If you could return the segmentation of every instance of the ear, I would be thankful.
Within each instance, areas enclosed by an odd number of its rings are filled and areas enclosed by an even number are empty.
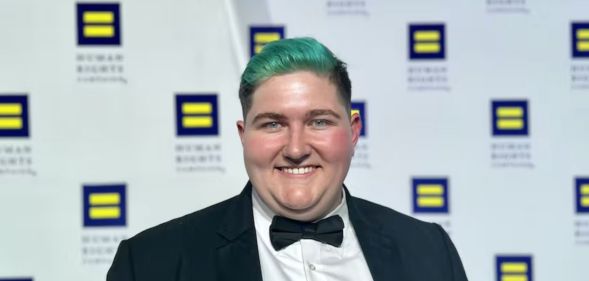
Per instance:
[[[238,132],[242,145],[244,144],[245,124],[245,122],[241,120],[240,120],[236,122],[236,127],[237,125]]]
[[[360,136],[360,132],[362,128],[362,124],[363,125],[360,117],[358,113],[353,113],[351,117],[351,123],[352,137],[352,141],[354,145],[354,147],[357,143]]]

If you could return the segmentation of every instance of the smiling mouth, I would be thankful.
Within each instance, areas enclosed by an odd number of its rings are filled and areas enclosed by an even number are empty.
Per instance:
[[[320,167],[318,166],[304,166],[300,167],[279,167],[275,168],[282,172],[287,174],[298,175],[310,174],[311,173],[318,168]]]

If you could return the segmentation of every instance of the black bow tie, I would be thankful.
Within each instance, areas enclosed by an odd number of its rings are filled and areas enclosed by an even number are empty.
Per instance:
[[[301,239],[311,239],[337,247],[341,245],[343,238],[343,232],[344,224],[342,219],[339,215],[335,215],[317,222],[313,223],[302,222],[278,216],[274,217],[270,226],[270,240],[275,250],[280,250],[288,246]]]

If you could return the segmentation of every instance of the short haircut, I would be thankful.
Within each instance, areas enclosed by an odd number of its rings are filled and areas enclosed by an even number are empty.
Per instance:
[[[327,77],[336,87],[339,97],[348,112],[350,111],[351,103],[351,82],[348,75],[346,64],[340,60],[325,46],[313,38],[304,37],[302,38],[284,39],[270,43],[264,47],[260,53],[251,58],[242,74],[239,91],[239,95],[244,119],[251,108],[253,95],[257,87],[266,80],[274,76],[300,71],[310,71],[320,76]]]

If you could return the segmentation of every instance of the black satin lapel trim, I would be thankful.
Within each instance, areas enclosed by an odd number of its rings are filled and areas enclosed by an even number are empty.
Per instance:
[[[389,281],[393,280],[398,281],[405,280],[400,255],[398,249],[392,240],[387,239],[387,237],[375,233],[373,234],[369,232],[368,228],[364,228],[365,230],[356,231],[364,256],[368,265],[374,281]],[[361,225],[358,229],[363,228]]]
[[[358,208],[355,204],[355,198],[353,198],[344,186],[348,206],[349,216],[355,231],[373,279],[375,281],[402,281],[406,280],[402,264],[401,256],[395,240],[392,234],[383,232],[382,226],[371,224],[368,215],[365,210]]]
[[[236,200],[228,209],[227,213],[223,219],[223,223],[217,232],[218,236],[217,248],[216,252],[217,280],[224,281],[233,281],[237,280],[250,281],[262,281],[261,269],[259,259],[256,234],[254,224],[251,193],[252,189],[251,183],[248,182],[241,194],[234,200]]]
[[[254,229],[246,232],[236,239],[217,249],[216,263],[217,265],[217,280],[224,281],[233,281],[237,280],[248,281],[262,281],[262,277],[256,240],[256,234]]]

